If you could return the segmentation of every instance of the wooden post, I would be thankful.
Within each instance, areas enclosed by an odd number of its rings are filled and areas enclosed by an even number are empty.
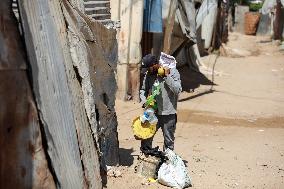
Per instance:
[[[166,24],[164,37],[163,52],[167,53],[168,54],[170,52],[171,40],[173,29],[175,21],[175,15],[178,3],[177,0],[172,0],[171,2],[170,0],[169,12]]]
[[[283,25],[280,23],[284,21],[281,21],[281,5],[282,7],[280,0],[276,0],[277,4],[276,2],[275,13],[275,19],[273,25],[274,37],[273,35],[274,40],[280,40],[282,37],[282,35]],[[282,29],[281,27],[282,25]]]

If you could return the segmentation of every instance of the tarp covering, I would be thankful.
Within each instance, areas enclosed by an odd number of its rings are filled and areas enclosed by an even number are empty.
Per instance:
[[[182,31],[189,39],[195,43],[196,43],[196,29],[195,16],[195,12],[194,1],[192,0],[180,0],[178,6],[177,12],[176,12],[178,20],[180,24]]]
[[[272,9],[276,6],[276,0],[265,0],[263,5],[260,11],[262,14],[266,14],[270,13]]]
[[[204,0],[201,5],[198,11],[196,18],[196,29],[198,29],[201,25],[206,16],[208,15],[210,11],[216,9],[218,5],[216,0]]]
[[[204,19],[202,25],[201,36],[203,40],[204,38],[204,48],[207,49],[211,46],[212,39],[213,35],[214,25],[216,24],[217,12],[218,12],[217,5],[216,7],[212,7],[208,14]]]
[[[144,6],[143,25],[143,31],[145,32],[149,32],[162,33],[162,5],[161,0],[144,0]]]
[[[271,12],[273,10],[277,3],[277,0],[265,0],[263,5],[261,9],[260,10],[261,13],[263,14],[267,14]],[[283,7],[284,5],[284,0],[281,0],[281,3]]]

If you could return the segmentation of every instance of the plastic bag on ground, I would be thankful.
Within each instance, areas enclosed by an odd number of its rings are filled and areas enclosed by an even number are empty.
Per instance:
[[[165,152],[166,156],[169,160],[168,161],[163,163],[160,168],[158,172],[158,182],[162,184],[173,188],[182,189],[191,186],[191,179],[188,174],[184,163],[180,157],[171,150],[167,149]]]

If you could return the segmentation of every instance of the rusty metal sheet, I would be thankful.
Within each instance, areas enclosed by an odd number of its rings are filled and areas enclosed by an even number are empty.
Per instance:
[[[12,3],[4,0],[1,0],[0,3],[0,70],[9,70],[22,69],[26,69],[26,65],[25,62],[18,60],[24,60],[24,55],[23,51],[19,51],[19,49],[24,49],[23,46],[22,40],[19,34],[17,35],[10,35],[16,32],[14,31],[18,31],[18,24],[13,14],[12,9]]]
[[[17,22],[13,14],[10,0],[2,0],[0,3],[0,86],[0,147],[1,151],[0,156],[0,188],[55,188],[54,181],[48,168],[41,137],[40,126],[38,120],[38,114],[33,99],[32,93],[29,84],[26,69],[25,49],[23,47],[20,36]]]
[[[40,129],[37,112],[27,80],[26,71],[16,70],[14,71],[0,71],[0,132],[0,146],[1,150],[0,161],[1,168],[0,175],[0,188],[55,188],[53,179],[48,169],[43,149]]]

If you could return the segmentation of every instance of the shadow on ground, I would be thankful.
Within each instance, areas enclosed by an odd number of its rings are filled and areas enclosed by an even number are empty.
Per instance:
[[[209,85],[213,86],[216,85],[215,83],[210,80],[211,79],[213,80],[212,76],[210,75],[207,76],[197,71],[195,71],[191,69],[186,65],[185,65],[181,67],[178,67],[178,70],[180,74],[182,87],[183,91],[189,92],[193,92],[196,88],[200,87],[200,85]],[[214,92],[214,90],[208,90],[210,91],[197,95],[199,96],[210,93]],[[191,98],[193,98],[192,96]],[[182,101],[184,101],[183,99]]]
[[[201,96],[215,92],[215,90],[213,89],[209,89],[208,91],[202,92],[195,95],[180,99],[177,101],[181,102],[196,98]]]
[[[133,148],[129,149],[121,148],[119,150],[120,161],[120,165],[125,166],[131,166],[133,164],[134,160],[134,159],[133,155],[131,155],[133,151],[134,152]]]

